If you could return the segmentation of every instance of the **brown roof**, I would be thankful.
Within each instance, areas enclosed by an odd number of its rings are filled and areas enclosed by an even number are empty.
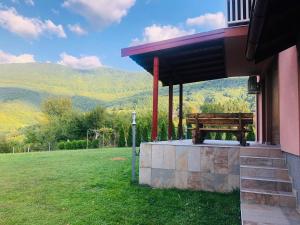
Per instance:
[[[248,26],[235,27],[220,29],[209,32],[201,33],[143,45],[122,49],[121,53],[123,57],[129,56],[138,64],[151,74],[153,73],[153,60],[154,56],[158,56],[160,60],[160,71],[159,78],[163,85],[186,83],[223,78],[231,76],[243,76],[247,75],[258,74],[258,67],[252,63],[248,62],[245,57],[246,40],[248,31]]]

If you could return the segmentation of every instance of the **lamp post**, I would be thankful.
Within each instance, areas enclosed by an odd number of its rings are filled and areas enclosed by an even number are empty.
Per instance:
[[[136,111],[132,112],[132,182],[136,181],[135,180],[135,172],[136,156],[136,112],[134,112]]]

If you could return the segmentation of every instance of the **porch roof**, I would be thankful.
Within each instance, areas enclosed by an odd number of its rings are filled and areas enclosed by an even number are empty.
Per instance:
[[[155,56],[159,57],[159,80],[166,86],[171,84],[175,85],[200,81],[217,79],[235,76],[257,75],[261,70],[263,63],[256,65],[252,62],[247,61],[245,57],[245,52],[248,30],[248,26],[235,27],[220,29],[208,32],[196,34],[168,40],[121,49],[121,53],[122,57],[129,56],[138,64],[153,75],[153,59]]]

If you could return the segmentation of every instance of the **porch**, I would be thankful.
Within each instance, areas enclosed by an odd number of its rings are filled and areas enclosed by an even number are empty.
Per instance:
[[[262,150],[271,149],[278,149],[278,146],[268,146],[260,144],[254,142],[250,142],[250,146],[244,147],[240,146],[239,141],[206,140],[202,145],[194,145],[191,140],[179,140],[175,141],[142,143],[140,150],[140,163],[139,180],[140,184],[147,185],[158,188],[169,188],[188,189],[209,191],[222,192],[230,192],[240,188],[240,159],[241,151],[253,150],[258,149]]]

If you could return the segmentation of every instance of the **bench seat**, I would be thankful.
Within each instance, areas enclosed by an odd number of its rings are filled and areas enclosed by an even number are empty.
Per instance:
[[[203,143],[206,135],[211,132],[216,132],[233,133],[237,138],[240,142],[241,145],[247,145],[245,136],[247,132],[251,131],[246,127],[253,124],[253,113],[211,113],[213,114],[205,113],[202,114],[197,113],[193,114],[189,114],[186,119],[187,126],[191,126],[188,130],[192,130],[193,134],[193,144],[199,144]]]

